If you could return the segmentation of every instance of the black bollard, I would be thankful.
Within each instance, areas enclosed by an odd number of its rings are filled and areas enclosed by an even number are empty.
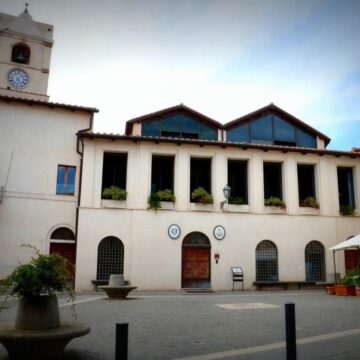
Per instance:
[[[127,360],[128,358],[128,323],[116,323],[116,334],[115,355],[115,360]]]
[[[296,336],[295,309],[295,304],[293,303],[286,303],[285,306],[285,310],[286,332],[286,351],[287,355],[286,359],[289,360],[295,360],[297,359],[296,348]]]

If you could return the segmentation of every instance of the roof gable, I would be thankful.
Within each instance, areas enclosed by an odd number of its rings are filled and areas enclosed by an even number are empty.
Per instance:
[[[331,139],[325,135],[302,121],[278,107],[271,103],[271,104],[255,111],[246,115],[229,122],[222,127],[226,130],[230,130],[239,126],[269,115],[273,115],[277,116],[281,119],[291,124],[297,128],[306,132],[312,135],[317,136],[325,141],[325,143],[327,146]]]

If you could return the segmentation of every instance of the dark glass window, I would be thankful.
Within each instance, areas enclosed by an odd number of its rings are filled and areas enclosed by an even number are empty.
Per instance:
[[[275,142],[278,141],[292,143],[295,147],[295,128],[291,124],[286,121],[283,120],[276,116],[273,117],[274,121],[274,136]]]
[[[181,116],[180,114],[176,114],[171,116],[166,117],[161,120],[161,131],[173,132],[177,132],[180,133],[181,129]]]
[[[273,136],[272,127],[272,119],[271,115],[269,115],[262,118],[255,120],[254,119],[251,123],[251,134],[252,142],[258,142],[254,140],[256,139],[263,140],[268,140],[272,141]]]
[[[16,45],[12,48],[11,61],[14,62],[22,64],[29,64],[30,56],[30,49],[28,46],[20,44],[21,45]]]
[[[340,206],[349,205],[354,208],[355,208],[354,186],[353,175],[353,170],[352,168],[344,167],[337,167],[338,182],[339,202]]]
[[[315,137],[304,132],[299,129],[297,129],[297,145],[300,147],[316,148],[316,139]]]
[[[204,124],[200,124],[200,139],[205,140],[218,140],[218,130],[213,129],[209,127]]]
[[[141,126],[142,135],[145,136],[150,136],[159,137],[160,135],[160,121],[158,120],[154,120],[156,121],[151,121],[143,122]]]
[[[323,282],[326,281],[325,264],[324,246],[320,242],[316,241],[312,241],[308,243],[305,249],[305,261],[306,277],[306,281],[319,281]]]
[[[236,127],[227,131],[227,141],[238,142],[249,142],[249,124],[245,124],[238,127]]]
[[[123,274],[124,264],[124,246],[120,239],[110,236],[103,239],[99,244],[98,248],[97,271],[97,280],[109,280],[111,274]]]
[[[302,206],[302,202],[308,197],[312,197],[316,200],[315,186],[314,167],[313,165],[306,165],[298,164],[297,168],[298,174],[298,180],[299,200],[300,206]]]
[[[102,193],[105,188],[107,188],[114,186],[122,189],[126,189],[126,183],[127,161],[127,154],[123,153],[104,153],[103,164],[102,187]]]
[[[56,193],[59,194],[72,195],[74,194],[75,180],[75,175],[76,167],[72,166],[60,165],[58,165],[57,178],[57,182]]]
[[[200,123],[191,118],[187,116],[183,115],[182,120],[182,131],[185,133],[193,133],[198,134],[199,132]]]
[[[247,161],[239,160],[228,160],[228,185],[230,186],[231,190],[229,201],[230,204],[236,204],[241,205],[241,203],[246,204],[248,203],[247,178]]]
[[[282,200],[282,172],[281,167],[282,167],[281,163],[272,163],[264,163],[264,195],[265,199],[272,197],[276,197]]]
[[[262,240],[258,245],[256,249],[256,281],[278,281],[278,267],[277,250],[276,245],[272,242],[268,240]]]
[[[152,158],[152,162],[151,185],[151,193],[158,192],[156,191],[168,189],[174,192],[173,186],[174,180],[174,156],[160,156],[154,155]]]
[[[200,187],[204,188],[208,193],[211,193],[211,159],[205,158],[191,158],[190,181],[190,201],[193,202],[195,201],[191,197],[191,193],[196,189]]]

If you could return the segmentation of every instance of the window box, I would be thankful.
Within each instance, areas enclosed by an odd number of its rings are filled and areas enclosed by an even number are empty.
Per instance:
[[[319,215],[320,213],[320,209],[309,207],[299,207],[299,214],[304,215]]]
[[[175,204],[173,202],[169,201],[160,201],[160,208],[157,210],[174,210],[175,208]]]
[[[270,214],[285,214],[286,212],[286,208],[284,208],[277,206],[265,206],[265,213]]]
[[[229,212],[250,212],[250,206],[247,204],[239,205],[231,204],[227,204],[227,208]]]
[[[101,202],[101,206],[105,208],[126,208],[126,200],[118,200],[102,199]]]
[[[204,204],[194,203],[190,203],[190,209],[193,211],[213,211],[214,209],[214,205],[212,204]]]

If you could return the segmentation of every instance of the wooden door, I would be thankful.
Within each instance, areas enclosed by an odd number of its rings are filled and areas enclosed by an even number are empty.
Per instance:
[[[57,253],[62,256],[68,260],[70,264],[68,268],[69,276],[69,281],[74,284],[75,274],[75,262],[76,258],[75,249],[75,244],[73,243],[50,243],[50,253]]]
[[[359,263],[359,251],[357,250],[345,250],[345,269],[346,271],[351,270],[357,267]]]
[[[203,287],[209,285],[210,277],[210,248],[206,247],[183,247],[182,276],[183,283],[182,287]]]

